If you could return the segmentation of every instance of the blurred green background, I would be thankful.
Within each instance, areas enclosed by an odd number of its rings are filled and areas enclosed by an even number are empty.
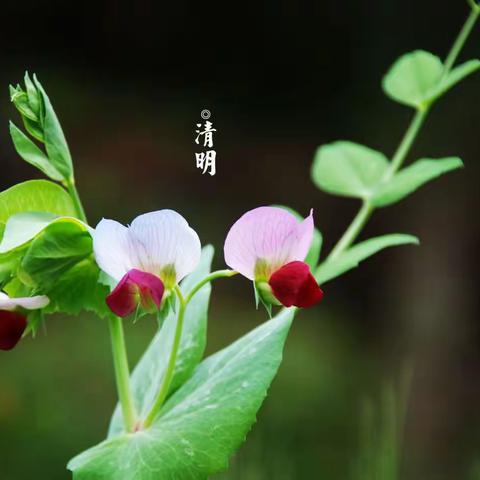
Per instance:
[[[294,0],[226,3],[97,0],[76,3],[26,0],[2,4],[0,126],[1,189],[38,174],[16,156],[8,135],[7,120],[16,115],[8,99],[8,84],[21,81],[25,69],[36,72],[50,95],[67,136],[76,166],[78,187],[93,226],[103,216],[127,222],[139,213],[167,207],[181,211],[205,242],[216,246],[215,267],[223,268],[222,245],[229,226],[246,210],[262,204],[286,204],[305,214],[314,207],[316,224],[325,236],[324,253],[330,249],[357,210],[355,201],[329,197],[316,190],[308,176],[316,146],[338,139],[351,139],[391,154],[408,124],[411,112],[383,97],[379,80],[399,54],[421,47],[444,56],[468,13],[466,1],[401,0],[299,2]],[[447,95],[434,109],[410,157],[460,155],[467,168],[436,180],[402,203],[376,213],[361,238],[394,231],[419,235],[422,246],[393,248],[374,257],[357,269],[326,286],[323,304],[297,317],[287,343],[284,361],[247,443],[232,460],[231,469],[217,478],[226,480],[341,479],[363,480],[357,463],[364,449],[360,413],[366,398],[371,398],[374,421],[383,422],[381,397],[386,383],[399,382],[406,364],[414,365],[400,463],[400,478],[430,480],[478,478],[473,470],[480,456],[480,345],[478,279],[480,236],[479,162],[480,78],[477,74]],[[87,315],[76,318],[49,317],[45,333],[21,343],[14,351],[0,354],[0,480],[69,479],[65,464],[71,456],[103,439],[116,398],[106,322]],[[208,353],[218,350],[265,319],[264,312],[255,312],[250,282],[238,277],[215,283],[211,307]],[[216,133],[217,176],[203,176],[195,167],[195,129],[202,109],[210,109]],[[126,324],[132,366],[154,333],[154,320],[146,319],[135,325]],[[479,26],[462,54],[462,60],[480,55]]]

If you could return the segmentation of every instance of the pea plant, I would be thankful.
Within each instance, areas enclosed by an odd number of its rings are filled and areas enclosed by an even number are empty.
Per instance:
[[[313,210],[304,218],[287,207],[263,206],[243,214],[225,235],[224,258],[228,269],[210,272],[214,248],[202,245],[197,233],[178,212],[163,209],[137,216],[128,227],[110,219],[102,219],[95,228],[89,225],[76,185],[72,158],[62,129],[49,97],[36,76],[25,74],[24,84],[10,87],[10,99],[20,115],[23,129],[10,122],[10,134],[18,156],[44,173],[50,180],[29,180],[0,192],[0,349],[11,350],[23,337],[36,334],[46,315],[58,312],[75,316],[87,310],[99,316],[99,326],[109,324],[118,398],[106,439],[69,461],[68,467],[76,480],[114,480],[204,479],[227,468],[228,460],[246,438],[282,360],[282,350],[293,319],[300,310],[318,305],[323,296],[320,286],[357,266],[361,261],[388,247],[419,242],[414,236],[394,233],[354,243],[374,210],[398,202],[435,177],[463,166],[459,157],[422,158],[402,168],[417,135],[436,101],[457,83],[480,68],[479,59],[455,66],[457,58],[480,13],[480,6],[471,0],[469,16],[444,63],[432,53],[420,50],[408,53],[395,62],[383,79],[383,89],[390,98],[413,109],[414,115],[396,151],[389,160],[383,153],[352,142],[338,141],[319,147],[312,166],[312,181],[326,193],[361,199],[361,208],[331,252],[320,261],[322,235],[314,226]],[[208,307],[212,281],[239,274],[253,283],[252,300],[266,308],[267,321],[222,350],[202,361],[206,342]],[[131,374],[122,324],[128,318],[135,321],[145,316],[158,323],[158,331]]]

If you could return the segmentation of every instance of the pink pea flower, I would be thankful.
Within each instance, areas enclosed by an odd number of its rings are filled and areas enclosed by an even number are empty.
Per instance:
[[[40,309],[49,304],[49,298],[43,295],[30,297],[10,298],[5,292],[0,292],[0,350],[12,350],[21,338],[27,326],[27,319],[25,315],[21,313],[21,309],[31,310]]]
[[[164,297],[183,278],[194,270],[199,263],[201,248],[199,237],[182,216],[173,210],[161,210],[137,216],[128,228],[115,221],[105,219],[101,220],[92,234],[95,258],[100,268],[118,283],[106,300],[111,311],[122,318],[136,311],[139,306],[150,312],[160,309]]]
[[[309,307],[319,302],[324,295],[310,271],[309,267],[304,261],[312,242],[314,226],[312,210],[306,219],[299,221],[290,213],[282,208],[272,207],[259,207],[244,214],[231,228],[226,238],[224,249],[225,260],[228,266],[254,282],[261,297],[268,304],[281,304],[285,306]]]

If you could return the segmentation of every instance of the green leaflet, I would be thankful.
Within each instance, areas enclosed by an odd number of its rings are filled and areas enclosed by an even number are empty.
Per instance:
[[[439,97],[445,93],[454,86],[468,76],[474,73],[480,69],[480,60],[474,59],[461,64],[450,71],[446,77],[434,90],[432,94],[435,98]]]
[[[384,90],[387,95],[398,102],[415,108],[420,107],[425,103],[429,101],[432,95],[432,90],[436,88],[440,81],[443,71],[443,65],[441,59],[427,51],[417,50],[400,57],[393,65],[384,78],[382,84]]]
[[[384,248],[405,244],[418,244],[419,242],[417,238],[413,236],[404,234],[391,234],[377,237],[359,243],[355,245],[348,250],[342,253],[332,260],[327,260],[319,266],[315,274],[315,278],[320,285],[358,266],[360,262],[373,255]]]
[[[44,109],[43,114],[44,114],[42,123],[44,140],[46,150],[49,160],[56,169],[66,179],[71,179],[73,176],[73,166],[69,148],[59,121],[48,96],[34,74],[33,81],[35,86],[41,98],[41,103]]]
[[[24,247],[23,249],[18,249],[4,254],[0,254],[0,287],[2,287],[15,277],[23,255],[25,251]]]
[[[258,327],[223,350],[205,360],[198,366],[193,375],[166,403],[159,418],[150,430],[113,437],[86,451],[71,460],[68,467],[73,473],[74,480],[206,480],[210,475],[226,469],[229,458],[244,440],[256,418],[256,414],[262,403],[281,362],[284,343],[294,315],[294,310],[284,310],[276,317]]]
[[[64,177],[50,161],[46,154],[31,140],[17,127],[14,123],[10,122],[10,134],[16,150],[22,159],[34,166],[40,170],[53,180],[60,181],[64,180]]]
[[[61,216],[76,216],[76,212],[71,199],[66,191],[58,185],[46,180],[31,180],[16,185],[0,193],[0,225],[5,224],[8,218],[15,214],[23,212],[47,212]]]
[[[171,312],[165,320],[160,330],[156,335],[136,367],[131,377],[131,386],[137,412],[142,417],[146,416],[158,392],[168,360],[174,335],[177,314]],[[202,359],[206,343],[207,319],[211,285],[207,284],[195,295],[189,304],[185,314],[183,331],[174,375],[170,393],[174,391],[190,377],[193,370]],[[210,267],[213,255],[213,247],[207,245],[203,249],[200,263],[195,272],[188,276],[182,284],[181,288],[184,295],[188,293],[192,287],[210,273]],[[123,421],[120,406],[117,405],[110,424],[108,438],[123,433]]]
[[[6,224],[1,242],[0,243],[0,254],[5,253],[21,246],[28,242],[44,229],[49,224],[58,217],[53,214],[45,212],[23,212],[10,216]]]
[[[0,254],[10,251],[24,245],[34,238],[50,224],[56,222],[69,222],[77,224],[84,230],[91,228],[79,220],[72,217],[59,217],[53,214],[45,212],[24,212],[18,214],[12,215],[8,220],[5,227],[3,237],[0,243]]]
[[[461,159],[457,157],[450,157],[441,159],[421,159],[397,173],[389,182],[381,185],[375,192],[371,200],[372,205],[379,207],[390,205],[402,199],[429,181],[445,173],[463,166]]]
[[[424,108],[430,104],[466,77],[480,68],[480,61],[475,59],[458,66],[451,71],[443,78],[444,67],[440,58],[428,52],[421,50],[417,50],[404,55],[397,60],[383,79],[382,85],[385,92],[389,97],[398,102],[414,108]]]
[[[48,295],[51,303],[45,308],[45,312],[54,312],[59,311],[71,314],[78,314],[82,309],[95,311],[99,316],[106,316],[109,312],[104,300],[109,292],[108,287],[99,283],[99,270],[93,258],[92,241],[88,228],[79,221],[67,219],[59,219],[49,225],[30,243],[22,260],[18,274],[21,281],[32,288],[37,292]]]
[[[322,146],[317,150],[312,167],[311,176],[315,185],[325,192],[338,195],[365,199],[369,197],[384,176],[389,164],[387,158],[381,153],[359,144],[346,141],[339,141]]]
[[[305,259],[305,263],[306,263],[312,268],[310,269],[315,269],[318,263],[320,256],[323,239],[321,232],[316,228],[314,228],[313,236],[311,245],[308,253]],[[281,205],[272,205],[272,206],[285,209],[294,215],[300,221],[304,220],[303,216],[293,209],[289,207]]]
[[[2,239],[0,246],[0,285],[3,285],[15,276],[25,249],[20,247],[24,240],[30,240],[36,234],[38,222],[41,216],[44,220],[59,215],[75,216],[75,209],[67,192],[60,186],[45,180],[31,180],[16,185],[0,193],[0,235]],[[7,230],[6,224],[16,216],[26,214],[26,212],[40,212],[39,215],[30,213],[32,224],[25,222],[15,225]]]

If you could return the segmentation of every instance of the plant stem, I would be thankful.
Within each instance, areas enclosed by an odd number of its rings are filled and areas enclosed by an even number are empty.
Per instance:
[[[206,284],[218,278],[226,278],[231,277],[239,273],[233,270],[225,269],[227,270],[219,270],[211,273],[197,284],[192,289],[186,297],[185,299],[185,303],[188,304],[195,294]]]
[[[429,112],[429,108],[427,106],[425,109],[417,110],[410,123],[399,145],[392,158],[391,164],[384,177],[384,181],[388,181],[401,166],[405,160]]]
[[[456,39],[444,63],[444,69],[442,81],[448,73],[449,73],[453,66],[467,39],[476,23],[480,14],[480,6],[473,1],[469,1],[471,7],[471,11],[464,25]]]
[[[73,178],[72,178],[65,182],[68,192],[73,202],[79,219],[87,224],[87,220],[85,212],[76,187],[75,182]]]
[[[117,389],[122,411],[124,422],[126,432],[134,432],[136,421],[136,414],[133,400],[130,389],[129,376],[130,376],[122,322],[121,318],[112,315],[109,320],[110,331],[115,374]]]
[[[357,214],[354,218],[352,222],[343,235],[332,250],[328,256],[328,260],[331,260],[335,258],[350,246],[354,241],[368,220],[374,209],[369,203],[366,199],[363,203],[361,208]]]
[[[408,128],[394,154],[389,168],[387,171],[383,180],[387,181],[393,177],[405,160],[430,110],[429,105],[417,110],[410,123]],[[352,245],[372,214],[375,208],[365,199],[362,204],[362,206],[345,232],[329,254],[326,260],[331,260],[337,257]],[[470,2],[472,7],[471,12],[448,54],[444,63],[444,68],[441,82],[446,77],[451,70],[460,52],[480,15],[480,6],[476,5],[472,2]]]
[[[187,304],[178,286],[175,289],[175,290],[180,302],[180,306],[171,353],[163,379],[163,380],[156,398],[152,406],[143,423],[143,428],[148,428],[151,426],[159,412],[168,394],[173,377],[177,355],[178,354],[183,326],[185,311]]]

